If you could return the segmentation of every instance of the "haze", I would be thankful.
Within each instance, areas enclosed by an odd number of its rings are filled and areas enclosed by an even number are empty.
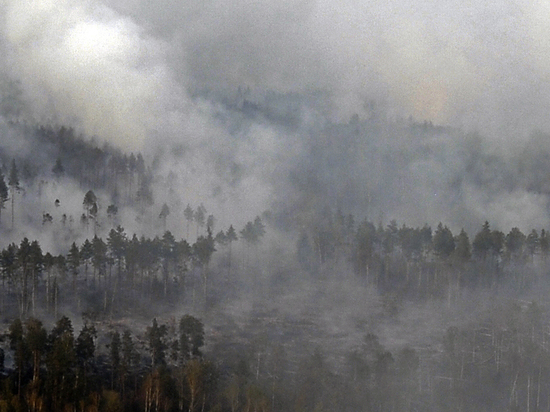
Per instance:
[[[209,202],[209,210],[234,216],[244,208],[259,214],[289,194],[288,173],[311,162],[309,172],[316,176],[336,176],[335,181],[346,179],[355,199],[336,194],[330,201],[331,208],[347,203],[350,209],[364,209],[367,202],[371,220],[384,210],[384,219],[414,219],[413,223],[448,221],[456,227],[474,227],[493,217],[498,227],[541,225],[548,223],[546,194],[519,187],[493,188],[492,192],[466,184],[449,192],[449,182],[469,171],[464,158],[464,135],[477,132],[478,146],[504,163],[532,140],[533,132],[549,133],[550,122],[545,109],[550,101],[550,86],[547,76],[550,65],[550,30],[547,26],[550,10],[546,2],[503,2],[483,4],[459,1],[429,2],[377,1],[365,3],[346,1],[167,1],[161,6],[147,1],[1,1],[0,22],[4,100],[17,101],[18,110],[10,115],[24,121],[73,126],[78,132],[103,139],[127,151],[143,151],[166,175],[173,171],[183,203]],[[407,166],[394,178],[381,168],[380,151],[352,160],[341,154],[335,168],[312,159],[311,146],[338,142],[342,137],[322,129],[327,123],[346,124],[355,113],[363,123],[375,117],[391,124],[369,138],[399,166],[399,150],[416,151],[415,142],[401,140],[399,121],[427,122],[455,129],[437,136],[437,154]],[[225,106],[229,102],[238,106],[245,99],[277,113],[283,124],[254,118],[243,122]],[[239,166],[238,178],[227,175],[231,164]]]

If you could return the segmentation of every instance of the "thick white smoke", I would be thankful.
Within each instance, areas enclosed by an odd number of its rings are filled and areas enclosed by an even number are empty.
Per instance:
[[[108,141],[128,151],[142,151],[156,160],[166,179],[155,186],[157,199],[167,199],[178,208],[205,202],[208,210],[230,221],[245,209],[255,216],[281,197],[290,170],[307,156],[307,146],[316,143],[321,122],[347,120],[355,112],[361,120],[373,115],[373,100],[387,119],[412,118],[478,130],[505,154],[511,152],[535,129],[550,131],[546,108],[550,102],[550,83],[546,82],[549,65],[550,34],[545,23],[550,12],[546,3],[520,1],[483,4],[453,0],[435,3],[413,1],[380,1],[360,3],[347,0],[230,1],[220,0],[205,2],[172,0],[159,4],[145,1],[1,0],[0,5],[0,49],[5,57],[1,67],[3,74],[21,87],[19,118],[25,120],[74,126],[77,131]],[[461,167],[448,169],[449,162],[436,160],[412,164],[406,179],[394,187],[406,191],[394,198],[405,206],[389,208],[407,219],[420,207],[447,220],[448,215],[482,216],[493,210],[502,210],[502,222],[511,222],[517,210],[529,210],[529,223],[546,214],[545,196],[518,191],[485,198],[465,183],[461,191],[460,206],[450,210],[450,199],[438,204],[451,176],[462,171]],[[238,104],[238,88],[262,99],[272,91],[289,97],[300,96],[296,112],[299,127],[290,132],[270,123],[235,116],[213,101],[225,99]],[[363,168],[348,180],[356,183],[361,172],[370,177],[361,188],[387,185],[384,175],[376,177],[371,166]],[[319,92],[328,103],[303,104]],[[428,206],[418,206],[419,199],[427,199]],[[0,92],[10,94],[5,86]]]

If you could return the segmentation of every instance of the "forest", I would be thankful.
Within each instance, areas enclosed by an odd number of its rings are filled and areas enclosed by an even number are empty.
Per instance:
[[[261,0],[171,1],[119,0],[1,0],[0,11],[0,412],[465,412],[550,412],[550,89],[550,9],[545,2],[474,2]]]
[[[223,227],[202,203],[182,207],[183,222],[172,225],[174,206],[155,198],[155,167],[140,154],[126,154],[66,129],[16,125],[54,155],[43,158],[11,158],[0,152],[3,166],[0,177],[1,221],[4,245],[0,253],[1,286],[0,410],[5,411],[313,411],[374,411],[547,410],[550,406],[549,311],[544,302],[548,289],[550,241],[544,228],[498,230],[487,220],[471,233],[463,229],[453,231],[445,222],[417,226],[395,221],[374,221],[326,204],[309,214],[270,210]],[[80,194],[72,210],[52,187],[74,181]],[[24,208],[29,198],[44,208]],[[9,240],[27,232],[38,236]],[[134,210],[129,221],[127,208]],[[412,125],[427,130],[432,126]]]

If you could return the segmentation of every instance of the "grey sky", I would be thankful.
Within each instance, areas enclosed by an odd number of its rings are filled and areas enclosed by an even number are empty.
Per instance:
[[[254,1],[233,0],[148,2],[144,1],[5,1],[1,2],[3,43],[9,53],[7,62],[13,76],[20,78],[30,98],[36,116],[50,116],[69,119],[78,118],[89,133],[104,135],[114,139],[142,141],[165,115],[167,108],[181,112],[188,111],[186,89],[206,87],[233,91],[239,86],[248,86],[256,90],[294,91],[322,89],[333,92],[337,117],[361,112],[364,100],[386,99],[396,114],[468,127],[478,127],[496,135],[511,129],[522,135],[534,128],[547,129],[549,125],[544,107],[549,103],[550,31],[547,24],[550,8],[545,2],[401,1]]]

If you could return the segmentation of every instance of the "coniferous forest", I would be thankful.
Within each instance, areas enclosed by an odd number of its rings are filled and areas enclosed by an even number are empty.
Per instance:
[[[32,158],[2,158],[2,230],[6,240],[0,253],[2,326],[0,360],[2,387],[0,407],[7,411],[105,410],[188,411],[326,411],[495,410],[545,410],[550,404],[549,314],[545,299],[548,288],[550,242],[545,228],[499,230],[486,221],[474,231],[452,230],[446,224],[410,226],[405,222],[372,220],[326,204],[304,216],[271,209],[226,226],[201,203],[180,209],[183,221],[172,223],[173,205],[154,199],[155,169],[141,154],[129,154],[74,134],[73,130],[13,125],[57,155],[42,163]],[[52,188],[70,181],[82,195],[73,209],[64,205],[66,199],[52,198]],[[35,208],[23,209],[28,197],[45,208],[34,216]],[[25,236],[17,242],[10,240],[21,233]]]
[[[291,0],[227,1],[1,0],[0,13],[0,412],[550,412],[550,107],[548,6],[542,2],[437,2],[374,0],[368,2]]]

